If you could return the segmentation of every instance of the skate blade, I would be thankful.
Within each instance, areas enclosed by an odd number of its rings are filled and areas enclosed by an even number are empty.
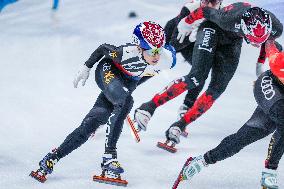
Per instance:
[[[183,131],[181,134],[181,136],[185,137],[186,139],[188,137],[189,133],[187,131]]]
[[[37,171],[32,171],[29,176],[30,176],[38,181],[42,183],[43,183],[48,179],[43,175],[39,175]]]
[[[262,189],[273,189],[271,188],[266,186],[262,186]]]
[[[171,145],[167,145],[167,143],[158,142],[157,144],[157,148],[158,147],[172,153],[176,153],[177,151],[177,150],[173,145],[169,146]]]
[[[125,120],[127,124],[130,128],[131,129],[131,133],[136,142],[138,143],[140,142],[140,138],[137,130],[135,127],[134,122],[129,115],[127,115],[126,120]]]
[[[182,174],[183,171],[186,165],[187,167],[191,162],[193,159],[192,157],[189,157],[184,164],[176,180],[175,181],[173,187],[172,185],[172,189],[177,189],[178,186],[181,181],[183,181]]]
[[[122,186],[126,187],[128,183],[126,180],[123,180],[118,178],[114,179],[116,178],[111,178],[103,176],[98,176],[94,175],[93,177],[93,181],[101,183],[104,183],[118,186]]]

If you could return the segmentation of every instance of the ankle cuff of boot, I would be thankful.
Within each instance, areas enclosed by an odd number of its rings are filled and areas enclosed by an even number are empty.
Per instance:
[[[187,124],[183,118],[180,119],[180,120],[172,124],[170,127],[174,127],[175,126],[179,128],[182,132],[186,130],[185,129],[187,125]]]
[[[278,165],[269,163],[269,162],[267,159],[265,163],[265,168],[270,169],[276,170],[278,167]]]
[[[107,157],[115,159],[117,158],[117,154],[116,150],[106,150],[104,154],[104,157]]]
[[[263,171],[263,172],[274,175],[277,175],[277,171],[275,169],[271,169],[265,168]]]
[[[156,110],[157,107],[155,103],[151,100],[150,101],[145,103],[141,105],[138,109],[144,110],[150,113],[152,117],[152,115],[153,115],[155,110]]]
[[[206,153],[205,153],[203,157],[204,157],[204,160],[207,165],[211,164],[215,164],[216,162],[215,160],[214,162],[210,156],[210,153],[208,152]]]

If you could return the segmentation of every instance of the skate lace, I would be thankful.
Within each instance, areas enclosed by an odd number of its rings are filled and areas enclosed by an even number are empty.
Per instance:
[[[53,169],[54,166],[57,162],[57,160],[50,159],[46,161],[47,168],[52,169]]]
[[[114,168],[118,168],[122,166],[121,165],[116,159],[110,159],[106,160],[104,163],[103,162],[104,166],[109,166]]]

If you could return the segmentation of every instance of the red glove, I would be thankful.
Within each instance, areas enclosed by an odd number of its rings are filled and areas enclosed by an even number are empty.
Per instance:
[[[200,19],[203,19],[204,18],[203,9],[204,8],[199,7],[201,8],[199,8],[192,12],[186,17],[185,21],[186,23],[191,24]]]

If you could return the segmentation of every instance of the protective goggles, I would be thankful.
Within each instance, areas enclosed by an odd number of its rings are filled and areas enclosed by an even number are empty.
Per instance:
[[[145,49],[145,52],[150,56],[160,55],[162,50],[162,48],[154,48],[152,49]]]

